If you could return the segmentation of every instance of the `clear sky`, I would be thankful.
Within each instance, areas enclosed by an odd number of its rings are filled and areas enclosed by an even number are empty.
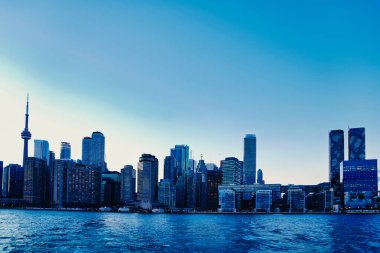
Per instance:
[[[73,158],[81,158],[81,139],[97,129],[106,135],[106,159],[111,170],[120,170],[124,164],[136,165],[141,152],[152,153],[160,159],[161,174],[163,159],[175,144],[189,144],[197,161],[202,153],[205,160],[217,164],[228,155],[243,159],[243,138],[246,133],[257,134],[257,165],[264,170],[264,179],[269,183],[318,183],[328,180],[328,132],[332,129],[343,129],[347,133],[347,127],[366,127],[367,157],[380,159],[380,1],[162,1],[146,1],[2,1],[0,5],[0,102],[1,132],[0,158],[5,164],[22,162],[22,142],[20,134],[23,129],[26,92],[31,93],[30,130],[33,138],[48,140],[52,149],[58,156],[60,141],[71,142]]]

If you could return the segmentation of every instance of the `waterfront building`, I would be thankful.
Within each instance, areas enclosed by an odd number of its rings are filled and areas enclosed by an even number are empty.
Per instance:
[[[173,184],[169,179],[161,179],[159,183],[158,190],[158,201],[160,205],[161,206],[165,209],[167,209],[171,210],[175,208],[176,192],[176,188]]]
[[[60,159],[62,160],[66,159],[70,160],[71,158],[71,144],[67,142],[61,142]]]
[[[221,161],[221,165],[220,167],[223,174],[223,180],[222,184],[225,185],[235,184],[236,185],[240,185],[242,181],[242,176],[243,162],[234,157],[228,157]]]
[[[188,208],[194,209],[196,200],[195,198],[196,176],[194,171],[192,170],[187,170],[185,173],[185,183],[186,187],[185,188],[186,192],[186,196],[185,203],[186,203],[185,207]]]
[[[272,191],[272,206],[274,210],[280,207],[282,202],[281,192],[282,188],[280,184],[262,184],[264,185],[256,184],[253,185],[219,185],[218,189],[219,191],[219,197],[220,195],[220,191],[225,190],[233,190],[235,193],[235,198],[236,204],[235,206],[236,210],[240,211],[244,210],[251,211],[254,209],[256,204],[255,201],[256,192],[259,190],[268,190]]]
[[[24,183],[23,198],[28,205],[32,206],[43,207],[47,206],[49,193],[48,184],[49,176],[48,172],[47,161],[45,160],[33,157],[29,157],[26,161],[26,167],[24,170]]]
[[[136,171],[133,167],[132,165],[127,165],[122,169],[121,170],[121,200],[122,204],[126,204],[135,201],[136,197]]]
[[[219,190],[219,203],[220,207],[218,211],[221,212],[236,212],[235,201],[235,191],[232,189],[223,189]]]
[[[287,201],[289,208],[289,212],[304,212],[305,208],[305,193],[302,189],[298,188],[290,188],[287,192]]]
[[[164,179],[169,179],[174,185],[177,183],[178,177],[177,168],[177,164],[176,160],[174,156],[166,156],[164,160]]]
[[[340,171],[341,165],[344,159],[344,130],[332,130],[329,134],[329,172],[330,186],[333,190],[334,194],[334,204],[337,205],[342,204],[341,181],[340,175]]]
[[[148,209],[151,209],[153,204],[157,202],[158,178],[158,161],[156,157],[150,154],[144,154],[139,158],[138,169],[138,183],[137,198],[141,203],[141,207]]]
[[[365,128],[350,128],[348,134],[349,148],[348,153],[349,151],[349,160],[364,160],[366,159],[365,142]]]
[[[107,171],[107,167],[105,161],[105,137],[102,132],[97,131],[93,132],[91,137],[85,137],[82,141],[82,160],[83,164],[88,165],[100,167],[102,170],[102,172],[106,173]]]
[[[207,208],[207,173],[208,171],[205,163],[202,157],[199,161],[197,166],[194,181],[195,179],[195,207],[199,210],[206,210]]]
[[[259,169],[257,173],[257,183],[260,184],[265,184],[265,182],[263,178],[263,173],[261,169]]]
[[[247,134],[244,139],[244,160],[243,174],[241,175],[243,183],[248,185],[255,184],[256,182],[256,135],[252,134]]]
[[[120,189],[121,181],[120,177],[121,177],[120,173],[115,171],[109,171],[106,173],[102,173],[101,197],[101,205],[103,206],[110,207],[114,207],[119,205],[120,203]]]
[[[34,157],[40,159],[44,161],[46,161],[47,165],[49,165],[49,145],[48,141],[44,140],[34,140]]]
[[[175,147],[171,149],[170,154],[170,155],[174,157],[176,162],[176,171],[178,176],[176,186],[176,207],[179,208],[184,208],[188,207],[188,203],[187,196],[188,192],[187,187],[188,187],[187,183],[189,180],[187,179],[188,175],[187,176],[185,172],[187,171],[189,162],[189,147],[186,145],[175,145]]]
[[[263,212],[261,211],[269,212],[271,211],[272,203],[272,191],[270,190],[257,190],[256,193],[256,206],[255,210],[258,212]]]
[[[3,173],[2,182],[0,182],[2,186],[2,196],[7,198],[18,199],[22,199],[23,197],[24,172],[24,168],[20,165],[16,164],[10,164],[4,168],[2,169]]]
[[[52,206],[53,204],[53,199],[54,187],[53,189],[54,183],[54,174],[55,158],[55,154],[53,151],[49,151],[49,160],[50,162],[48,168],[49,177],[48,184],[49,194],[48,198],[49,202],[49,206]]]
[[[28,127],[29,117],[29,93],[27,96],[26,112],[25,117],[25,126],[23,132],[21,133],[21,137],[24,141],[23,154],[23,166],[25,169],[26,165],[26,160],[28,157],[28,142],[31,138],[32,135],[31,134]]]
[[[219,201],[218,188],[222,183],[222,171],[218,169],[214,169],[216,170],[208,170],[207,173],[207,188],[206,186],[207,192],[207,210],[216,211],[219,207]]]
[[[54,185],[53,204],[57,207],[99,207],[101,191],[101,168],[94,166],[87,166],[83,164],[79,164],[71,160],[56,160],[54,168]]]
[[[314,212],[328,212],[333,210],[333,199],[334,201],[333,189],[330,190],[329,190],[318,192],[313,192],[308,194],[305,198],[305,206],[306,210]]]
[[[377,162],[376,158],[371,160],[352,160],[343,162],[343,180],[344,198],[345,208],[369,208],[373,206],[373,199],[378,193],[378,177]]]

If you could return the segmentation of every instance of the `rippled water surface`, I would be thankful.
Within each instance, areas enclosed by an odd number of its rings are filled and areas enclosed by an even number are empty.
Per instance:
[[[380,251],[380,215],[283,215],[279,214],[271,215],[187,215],[107,213],[73,212],[13,210],[0,210],[0,251],[28,251],[41,252],[45,251],[62,252],[126,252],[130,251],[141,252],[252,252],[263,251],[322,252],[375,252]]]

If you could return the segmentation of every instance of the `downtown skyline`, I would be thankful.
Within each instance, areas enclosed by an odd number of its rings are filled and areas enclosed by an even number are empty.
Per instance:
[[[330,8],[316,7],[309,18],[297,12],[303,4],[286,13],[281,13],[281,7],[275,8],[269,17],[264,17],[254,10],[255,4],[240,4],[227,11],[231,6],[225,2],[221,4],[206,3],[196,7],[189,5],[184,8],[170,2],[162,6],[151,4],[114,4],[106,7],[113,15],[102,12],[102,4],[93,5],[83,19],[73,6],[41,5],[19,7],[16,14],[11,3],[6,3],[0,11],[0,30],[4,35],[0,45],[0,81],[2,128],[0,132],[2,161],[22,164],[20,132],[24,123],[25,93],[31,92],[30,127],[34,139],[48,140],[52,150],[59,154],[60,142],[71,142],[73,159],[81,159],[81,139],[94,131],[102,131],[106,138],[106,160],[110,169],[119,171],[126,164],[136,165],[142,152],[153,154],[159,159],[161,179],[163,160],[170,148],[177,144],[187,144],[193,152],[193,158],[198,161],[202,153],[206,162],[220,163],[225,157],[234,156],[243,160],[243,137],[249,132],[257,135],[257,169],[262,168],[268,183],[315,183],[328,181],[328,131],[339,128],[346,132],[349,127],[366,127],[367,136],[367,157],[380,159],[379,102],[379,60],[377,46],[380,42],[376,28],[380,20],[369,7],[360,4],[340,6],[336,4]],[[60,12],[71,14],[78,27],[74,27]],[[292,14],[304,19],[305,26],[293,23]],[[319,24],[312,19],[323,14],[327,20]],[[92,26],[83,22],[101,16]],[[172,22],[180,14],[182,18],[179,25]],[[109,22],[116,24],[115,29],[101,30],[109,27]],[[357,27],[353,33],[346,34],[348,27]],[[328,40],[333,32],[337,35],[333,40]],[[71,38],[60,43],[60,38]],[[101,37],[98,28],[106,35]],[[33,145],[28,152],[33,155]],[[6,26],[13,23],[12,30]],[[352,18],[353,11],[358,14]]]

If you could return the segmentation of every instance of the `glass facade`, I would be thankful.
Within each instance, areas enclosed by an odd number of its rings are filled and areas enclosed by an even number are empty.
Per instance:
[[[330,187],[333,188],[334,196],[334,203],[338,205],[341,201],[341,183],[340,172],[341,164],[344,159],[344,130],[334,130],[329,132],[329,169]]]
[[[24,173],[24,184],[23,197],[27,204],[31,206],[45,207],[49,201],[48,199],[49,195],[48,183],[49,179],[49,174],[47,165],[46,161],[38,158],[30,157],[26,161],[26,167]]]
[[[133,167],[132,165],[126,165],[121,171],[121,202],[124,204],[134,201],[136,197],[136,171]]]
[[[289,212],[304,212],[305,206],[305,192],[301,189],[289,189],[287,193],[289,209]]]
[[[365,128],[352,128],[350,129],[349,130],[349,160],[365,160],[366,158],[365,145]]]
[[[243,162],[234,157],[227,157],[226,159],[221,161],[221,165],[220,167],[223,174],[223,179],[222,184],[224,185],[228,185],[232,184],[239,185],[242,183]]]
[[[61,148],[60,155],[60,159],[69,159],[67,160],[71,159],[71,144],[67,142],[61,142]]]
[[[44,140],[34,140],[34,157],[37,158],[38,158],[47,162],[47,165],[49,165],[49,145],[48,141]]]
[[[272,203],[272,191],[270,190],[257,190],[256,193],[256,211],[264,211],[269,212],[271,211]]]
[[[138,186],[137,197],[140,202],[144,205],[149,209],[153,203],[157,201],[158,181],[158,161],[156,157],[152,155],[148,154],[144,154],[139,158],[138,169]]]
[[[235,201],[235,191],[231,189],[222,189],[224,190],[219,190],[219,203],[220,207],[219,211],[224,212],[236,212]]]
[[[251,134],[247,134],[244,139],[244,166],[243,170],[242,177],[243,184],[247,184],[248,185],[257,183],[256,182],[256,135]]]

